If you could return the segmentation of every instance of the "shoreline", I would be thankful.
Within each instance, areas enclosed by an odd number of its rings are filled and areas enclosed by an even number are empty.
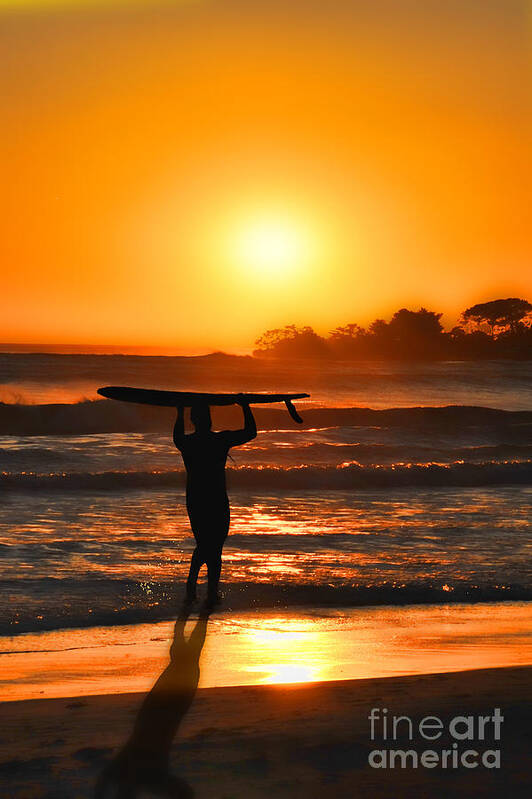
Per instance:
[[[362,586],[354,589],[347,588],[341,598],[338,594],[343,590],[326,584],[314,586],[269,585],[257,583],[250,587],[256,592],[251,601],[245,596],[250,589],[249,583],[223,585],[226,596],[220,612],[225,613],[261,612],[265,613],[290,612],[296,615],[307,611],[340,610],[351,613],[388,608],[399,611],[412,607],[427,608],[441,608],[448,605],[459,607],[494,605],[498,606],[532,604],[532,594],[529,590],[506,588],[502,591],[486,588],[478,588],[476,597],[469,588],[453,587],[451,591],[441,585],[432,588],[402,587],[400,595],[397,588],[378,589],[380,596],[376,596],[375,588]],[[23,618],[10,623],[0,622],[0,653],[2,640],[49,634],[60,634],[78,630],[90,631],[95,628],[133,627],[174,621],[183,601],[183,591],[180,583],[178,592],[173,581],[157,583],[161,595],[166,594],[165,605],[158,599],[155,607],[148,605],[94,613],[92,608],[67,620],[58,616],[53,622],[36,624],[33,617],[30,622]],[[201,603],[193,610],[199,611]],[[73,581],[68,579],[69,588]],[[319,598],[312,602],[317,593]],[[356,601],[351,598],[357,593]]]
[[[357,608],[321,607],[276,608],[241,611],[228,610],[213,613],[206,624],[206,636],[201,658],[200,687],[214,687],[362,679],[417,674],[429,674],[486,668],[532,665],[532,616],[528,602],[362,607]],[[168,663],[169,651],[175,637],[174,620],[120,626],[67,629],[0,638],[0,699],[7,702],[42,697],[65,697],[147,691]],[[193,612],[183,632],[188,638],[197,619],[197,612]]]

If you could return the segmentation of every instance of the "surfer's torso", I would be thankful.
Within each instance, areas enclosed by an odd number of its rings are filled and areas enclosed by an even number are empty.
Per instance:
[[[226,459],[231,443],[227,433],[210,433],[196,433],[185,436],[180,448],[187,473],[186,500],[187,510],[193,533],[198,543],[218,546],[222,545],[229,531],[230,511],[226,487],[225,472]]]
[[[195,433],[185,436],[179,448],[182,455],[187,474],[187,501],[197,499],[207,503],[216,498],[227,497],[226,491],[225,468],[230,444],[225,433],[210,433],[202,434]]]

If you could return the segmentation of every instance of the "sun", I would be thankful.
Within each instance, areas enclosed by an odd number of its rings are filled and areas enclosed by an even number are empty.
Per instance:
[[[271,275],[279,276],[292,274],[308,263],[311,247],[311,236],[304,226],[294,220],[270,218],[258,218],[244,221],[235,229],[232,249],[235,260],[239,267],[250,274],[267,276]]]

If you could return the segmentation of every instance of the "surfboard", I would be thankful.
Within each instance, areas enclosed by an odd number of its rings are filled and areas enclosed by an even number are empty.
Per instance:
[[[237,404],[241,397],[249,404],[264,404],[284,402],[291,417],[298,423],[302,423],[302,419],[297,412],[292,401],[298,399],[307,398],[311,395],[304,393],[274,393],[270,394],[252,393],[217,393],[189,392],[146,389],[122,386],[108,386],[97,389],[98,394],[106,398],[135,403],[175,408],[179,406],[189,407],[201,403],[205,403],[212,406],[221,406]]]

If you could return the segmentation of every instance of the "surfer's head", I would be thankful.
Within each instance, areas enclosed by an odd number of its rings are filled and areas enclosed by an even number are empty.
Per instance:
[[[212,420],[209,405],[205,403],[192,405],[190,415],[192,424],[194,425],[196,432],[201,432],[210,431],[212,427]]]

